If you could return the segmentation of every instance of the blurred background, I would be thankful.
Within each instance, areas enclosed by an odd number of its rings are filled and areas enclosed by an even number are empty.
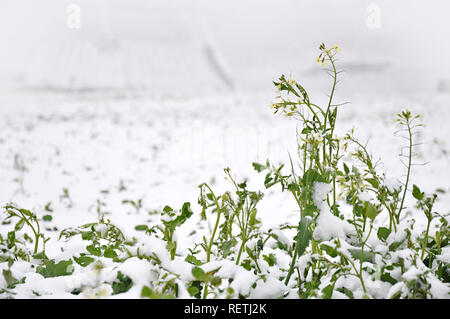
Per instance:
[[[165,97],[213,95],[218,92],[264,90],[271,88],[271,81],[283,72],[315,83],[314,77],[319,70],[314,64],[320,42],[325,42],[328,46],[339,44],[346,57],[341,65],[346,71],[346,88],[352,91],[412,92],[419,90],[450,91],[450,62],[447,58],[450,47],[450,5],[448,1],[390,0],[366,1],[300,0],[234,0],[220,1],[198,0],[82,0],[1,0],[0,11],[0,89],[75,91],[119,91]]]

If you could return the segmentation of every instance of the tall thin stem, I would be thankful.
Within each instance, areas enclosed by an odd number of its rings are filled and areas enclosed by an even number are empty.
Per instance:
[[[406,195],[411,171],[412,159],[412,155],[413,141],[410,123],[409,117],[408,119],[407,117],[406,122],[409,138],[409,147],[408,162],[406,179],[402,198],[399,210],[397,216],[397,222],[399,222],[400,218],[400,214],[404,206],[404,202]]]

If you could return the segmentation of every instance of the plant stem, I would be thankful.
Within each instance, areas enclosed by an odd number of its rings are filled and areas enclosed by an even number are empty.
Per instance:
[[[413,145],[411,128],[409,119],[407,119],[406,124],[407,124],[409,139],[409,146],[408,163],[406,179],[405,186],[400,206],[397,216],[397,222],[399,222],[400,218],[400,214],[403,208],[404,202],[406,195],[407,190],[410,176],[412,160],[412,149]]]
[[[238,254],[236,261],[236,265],[239,265],[240,258],[243,250],[243,248],[245,245],[245,241],[242,241]]]
[[[340,253],[340,255],[350,263],[354,270],[356,274],[356,275],[359,279],[363,289],[365,295],[366,293],[367,295],[366,289],[363,278],[362,277],[362,273],[358,271],[355,265],[351,259],[344,255],[345,254]]]
[[[218,226],[221,215],[221,211],[222,211],[217,198],[216,196],[210,187],[206,184],[204,184],[209,190],[210,191],[212,195],[217,208],[217,217],[216,221],[207,249],[206,254],[207,254],[206,258],[206,262],[210,262],[210,256],[213,243],[214,239]],[[203,299],[206,299],[208,292],[208,287],[206,282],[205,285],[203,293]]]
[[[27,217],[19,210],[18,212],[19,212],[25,222],[31,229],[35,237],[35,241],[34,250],[33,254],[36,254],[38,249],[39,237],[39,233],[40,233],[39,229],[39,225],[37,222],[38,231],[35,230],[35,229]],[[30,218],[31,220],[31,217]]]
[[[372,222],[370,225],[370,228],[367,236],[363,243],[362,241],[361,247],[360,264],[360,270],[359,272],[362,277],[362,267],[364,255],[364,247],[366,243],[369,238],[373,228]]]
[[[206,184],[204,185],[210,190],[217,208],[217,216],[214,228],[208,245],[207,252],[207,256],[206,261],[209,262],[210,260],[210,255],[214,239],[218,226],[221,215],[221,211],[222,211],[217,198],[211,188]]]
[[[337,82],[337,73],[334,61],[332,57],[328,51],[325,51],[327,55],[332,66],[333,72],[333,83],[325,115],[324,124],[324,140],[326,139],[326,135],[327,119],[329,119],[330,108],[331,106]],[[323,155],[325,164],[327,159],[326,154],[326,144],[324,141],[323,150]],[[330,120],[330,125],[331,131],[332,133],[334,129],[333,124]],[[330,156],[330,163],[328,164],[331,164],[331,153]],[[330,139],[333,138],[331,134]],[[331,151],[331,144],[330,146],[330,153]]]
[[[427,227],[423,244],[422,243],[422,248],[421,259],[423,260],[426,248],[426,247],[428,243],[429,230],[431,222],[432,219],[429,219],[428,217]]]
[[[295,245],[294,249],[294,253],[289,270],[285,280],[285,283],[283,283],[287,286],[294,270],[295,263],[297,259],[297,248]]]

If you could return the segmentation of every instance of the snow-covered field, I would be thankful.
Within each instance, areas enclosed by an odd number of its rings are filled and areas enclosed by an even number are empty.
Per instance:
[[[130,239],[134,237],[148,249],[158,251],[160,243],[134,228],[138,225],[159,223],[158,212],[166,205],[177,208],[190,201],[194,216],[178,231],[178,254],[183,255],[214,226],[197,229],[200,214],[198,185],[205,181],[222,191],[231,187],[222,170],[228,166],[239,180],[248,179],[249,188],[265,192],[258,213],[264,229],[299,223],[296,203],[284,193],[264,189],[264,176],[253,170],[251,162],[289,162],[288,154],[296,151],[296,122],[275,116],[269,106],[275,94],[272,83],[281,73],[290,74],[304,85],[318,103],[326,102],[330,81],[315,61],[320,42],[340,45],[339,65],[346,70],[338,87],[337,101],[351,103],[341,107],[336,133],[342,135],[353,127],[377,159],[381,158],[388,176],[402,178],[406,171],[397,157],[406,141],[395,135],[395,115],[405,108],[423,115],[424,126],[420,131],[415,162],[411,180],[427,193],[441,190],[434,209],[443,214],[450,213],[450,128],[450,65],[444,54],[450,47],[444,40],[448,36],[449,22],[444,22],[446,3],[441,10],[430,9],[417,1],[400,2],[378,1],[382,16],[382,28],[373,30],[366,26],[368,1],[280,1],[275,4],[268,1],[229,1],[214,5],[206,1],[77,1],[81,9],[81,29],[66,28],[66,1],[21,1],[2,1],[0,13],[0,152],[0,205],[14,203],[35,213],[47,238],[46,255],[57,262],[86,252],[86,242],[76,237],[67,242],[57,239],[62,229],[98,221],[98,209]],[[25,280],[9,290],[6,276],[0,276],[0,296],[59,298],[109,296],[118,271],[130,277],[135,285],[129,290],[114,297],[139,298],[143,286],[155,280],[151,263],[134,257],[121,264],[101,256],[104,270],[94,269],[95,262],[86,268],[74,263],[73,275],[47,278],[36,273],[29,262],[17,261],[9,268],[6,262],[0,263],[2,271],[10,268],[13,278]],[[284,287],[271,279],[259,286],[251,297],[274,298]],[[189,264],[181,260],[163,260],[166,268],[192,281]],[[0,235],[5,236],[12,225],[0,225]],[[143,203],[137,210],[127,201]],[[235,289],[246,286],[235,279]],[[51,221],[41,220],[46,215],[52,215]],[[184,289],[179,296],[190,297]],[[231,267],[222,276],[237,270]],[[414,206],[410,198],[406,206]],[[244,275],[240,280],[252,280]]]

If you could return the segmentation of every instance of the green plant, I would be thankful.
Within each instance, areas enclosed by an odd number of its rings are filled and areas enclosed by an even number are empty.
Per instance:
[[[236,183],[235,179],[231,174],[231,170],[228,167],[224,170],[227,177],[232,183],[235,189],[235,197],[228,191],[218,197],[207,183],[200,185],[201,193],[200,191],[199,203],[202,208],[202,213],[203,219],[206,219],[206,212],[210,210],[210,213],[218,212],[211,237],[208,242],[204,239],[203,247],[206,252],[206,262],[210,261],[211,252],[217,231],[219,230],[217,246],[221,254],[226,257],[230,254],[231,250],[237,243],[236,238],[239,238],[241,242],[239,249],[235,258],[236,264],[240,264],[242,253],[247,250],[246,245],[248,241],[254,238],[258,235],[258,226],[261,222],[257,217],[257,205],[264,195],[260,192],[251,191],[247,190],[247,182]],[[233,232],[235,224],[237,227],[237,234]],[[224,221],[220,224],[222,214]]]
[[[254,169],[259,172],[266,171],[265,182],[266,189],[279,183],[282,191],[290,191],[299,208],[300,220],[294,242],[295,247],[290,268],[285,279],[285,285],[289,284],[298,258],[305,253],[310,254],[311,260],[307,271],[312,271],[312,280],[308,282],[298,282],[299,294],[305,296],[315,293],[319,286],[315,285],[329,276],[330,285],[323,287],[322,296],[330,296],[339,277],[351,275],[359,279],[365,297],[367,293],[364,275],[373,271],[376,252],[367,243],[374,231],[382,242],[386,242],[390,234],[405,230],[409,237],[409,248],[419,249],[411,241],[412,229],[398,229],[408,192],[415,143],[413,139],[416,130],[422,124],[416,123],[420,116],[414,116],[407,110],[397,115],[397,121],[401,127],[398,132],[407,132],[405,137],[408,142],[405,166],[407,170],[404,184],[394,188],[385,182],[386,177],[377,171],[378,162],[374,161],[366,146],[359,142],[352,131],[342,138],[334,135],[339,107],[344,104],[334,104],[333,100],[339,73],[335,65],[338,47],[327,48],[321,43],[318,62],[331,66],[327,71],[333,80],[327,105],[323,107],[312,103],[304,87],[294,80],[288,79],[283,75],[274,83],[279,93],[277,100],[272,106],[275,114],[280,113],[298,120],[302,126],[298,138],[298,152],[299,160],[295,164],[290,156],[290,173],[283,173],[284,165],[274,166],[267,160],[265,164],[253,163]],[[324,241],[324,236],[320,236],[322,229],[321,225],[327,218],[342,226],[340,236],[345,235],[350,244],[343,246],[342,237],[330,242]],[[424,199],[416,197],[419,192],[415,189],[412,194],[419,200],[418,205],[424,212],[429,223],[422,243],[421,256],[423,260],[428,240],[428,229],[432,219],[431,208],[437,196]],[[389,226],[381,225],[374,220],[383,210],[389,214]],[[342,158],[346,152],[352,160],[351,168]],[[344,214],[343,206],[352,206],[352,215]],[[404,241],[390,244],[394,250],[402,245]],[[322,191],[326,197],[319,198]],[[302,285],[307,292],[302,294]]]
[[[187,221],[187,219],[191,217],[193,213],[190,207],[190,203],[184,203],[178,215],[170,206],[165,206],[161,214],[161,221],[162,225],[157,225],[147,230],[147,233],[157,233],[158,230],[162,236],[164,241],[166,241],[166,248],[170,254],[171,259],[174,260],[177,248],[177,243],[174,237],[175,232],[176,228],[180,226]]]
[[[14,157],[14,161],[13,168],[18,172],[18,176],[12,181],[16,182],[19,186],[19,189],[15,192],[24,194],[25,192],[24,184],[25,174],[28,170],[28,169],[25,164],[24,161],[23,157],[19,154],[15,154]]]
[[[86,255],[89,255],[98,257],[103,256],[107,258],[112,258],[114,259],[118,257],[118,251],[123,252],[127,251],[125,247],[128,243],[125,236],[119,228],[111,223],[110,220],[102,218],[98,222],[85,224],[76,228],[66,228],[60,232],[59,239],[63,238],[68,240],[77,235],[81,235],[82,240],[90,241],[90,244],[86,248],[88,254],[84,254],[74,260],[83,266],[85,266],[94,260],[91,258],[86,258]]]
[[[221,195],[217,195],[207,183],[200,184],[200,192],[199,203],[202,208],[201,216],[203,220],[207,220],[207,216],[216,213],[212,234],[208,241],[205,236],[201,245],[206,254],[206,262],[210,262],[214,243],[217,248],[217,258],[226,258],[232,255],[234,248],[240,242],[239,248],[234,256],[235,264],[240,266],[243,253],[247,253],[248,259],[243,262],[244,267],[250,268],[253,261],[254,266],[259,270],[258,262],[260,249],[255,251],[247,246],[250,240],[257,239],[258,243],[256,246],[261,248],[262,242],[259,238],[259,234],[258,230],[260,221],[257,217],[257,204],[263,197],[262,192],[251,191],[247,190],[247,181],[237,183],[228,167],[224,171],[227,177],[231,182],[235,190],[233,195],[229,190]],[[203,292],[203,298],[207,298],[208,290],[206,283]]]
[[[73,201],[70,195],[69,190],[68,188],[64,188],[62,189],[62,193],[59,197],[60,202],[64,203],[65,204],[67,208],[71,208],[73,205]]]
[[[130,205],[134,208],[136,213],[139,213],[142,208],[142,199],[139,199],[135,201],[133,200],[124,199],[126,200],[122,200],[122,204],[128,204]]]
[[[62,276],[66,276],[72,274],[74,270],[73,264],[71,260],[65,260],[59,261],[57,264],[54,260],[50,260],[47,259],[43,260],[43,264],[37,267],[36,272],[40,274],[46,278]]]
[[[133,283],[132,279],[127,276],[123,274],[119,271],[117,274],[117,278],[116,279],[112,284],[113,294],[118,294],[126,292],[132,288],[133,284]]]
[[[8,232],[7,236],[4,240],[0,234],[0,243],[5,241],[8,249],[14,251],[15,260],[16,259],[30,260],[30,256],[27,252],[25,244],[28,241],[34,244],[34,247],[32,251],[32,255],[38,254],[39,244],[42,243],[42,253],[45,257],[45,244],[48,240],[42,232],[37,216],[29,210],[23,208],[19,208],[13,204],[9,204],[4,207],[6,216],[3,220],[3,224],[7,224],[15,220],[14,229]],[[19,233],[25,225],[31,231],[33,237],[30,237],[25,231],[21,237],[24,239],[19,239]]]

